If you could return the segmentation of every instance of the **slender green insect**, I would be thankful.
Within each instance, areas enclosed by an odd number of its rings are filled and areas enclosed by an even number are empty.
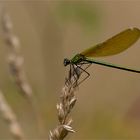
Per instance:
[[[85,70],[92,64],[92,63],[101,65],[114,68],[123,70],[138,73],[140,73],[140,70],[136,70],[129,68],[127,68],[120,66],[108,63],[100,61],[94,59],[94,57],[102,57],[114,55],[122,52],[130,47],[139,39],[140,35],[140,29],[136,28],[130,28],[123,31],[109,39],[104,42],[91,47],[92,48],[87,49],[84,51],[76,55],[70,60],[66,58],[64,60],[64,66],[70,65],[70,69],[70,71],[74,71],[72,72],[74,73],[70,72],[70,76],[74,74],[75,74],[78,76],[80,76],[79,70],[83,72],[87,73],[87,77],[84,80],[88,78],[90,74]],[[83,65],[87,65],[86,68],[82,68]],[[73,70],[71,70],[72,69],[73,67]]]

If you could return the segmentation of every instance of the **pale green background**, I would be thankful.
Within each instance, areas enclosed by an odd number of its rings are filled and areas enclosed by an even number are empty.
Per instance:
[[[64,79],[66,75],[66,69],[63,65],[63,58],[66,57],[71,58],[72,56],[88,47],[105,40],[123,30],[130,27],[136,27],[140,28],[140,1],[136,0],[122,0],[82,1],[65,1],[55,0],[50,1],[36,0],[30,0],[26,1],[22,0],[5,0],[6,9],[9,14],[14,25],[14,29],[15,33],[19,38],[21,42],[21,50],[25,60],[25,69],[30,83],[39,101],[38,105],[41,111],[43,126],[40,135],[37,127],[35,117],[31,107],[25,99],[19,95],[12,80],[11,76],[9,76],[8,66],[6,62],[8,51],[3,40],[2,32],[0,32],[0,87],[9,103],[15,112],[28,139],[47,139],[49,131],[53,129],[58,123],[57,118],[56,103],[58,102],[61,89],[64,84]],[[140,138],[139,128],[140,130],[140,84],[140,75],[95,65],[92,65],[88,71],[91,75],[89,79],[82,84],[76,92],[78,100],[72,112],[73,126],[76,131],[76,134],[70,134],[66,139],[76,140],[101,139],[108,139],[112,140],[117,139],[126,139],[132,140]],[[122,53],[105,59],[110,62],[134,68],[140,69],[140,40],[133,47]],[[87,16],[75,17],[61,14],[61,10],[60,6],[65,6],[66,11],[69,4],[77,5],[77,7],[84,5],[85,11],[91,8],[91,12],[94,16],[87,21],[86,20]],[[0,139],[3,140],[12,138],[7,125],[3,120],[0,114]],[[0,6],[5,1],[0,0]],[[71,9],[70,13],[74,11]]]

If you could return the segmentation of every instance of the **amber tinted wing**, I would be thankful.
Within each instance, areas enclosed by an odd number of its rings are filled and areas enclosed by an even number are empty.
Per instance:
[[[83,55],[87,57],[98,57],[114,55],[119,53],[127,49],[139,39],[140,35],[140,30],[137,28],[130,29],[132,28],[128,29],[127,29],[123,31],[109,39],[102,43],[96,45],[80,53]]]

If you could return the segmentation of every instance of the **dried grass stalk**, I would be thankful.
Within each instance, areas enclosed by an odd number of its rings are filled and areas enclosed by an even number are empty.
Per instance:
[[[52,131],[50,131],[49,138],[49,140],[62,140],[67,136],[69,132],[72,133],[74,133],[75,132],[72,127],[71,125],[72,123],[72,117],[71,119],[70,114],[77,100],[76,96],[75,95],[75,91],[77,87],[76,84],[77,81],[80,76],[80,75],[78,76],[73,73],[71,76],[72,77],[69,77],[64,86],[62,89],[62,91],[60,97],[60,102],[61,103],[57,104],[58,117],[59,123],[56,128]]]
[[[12,110],[10,106],[6,101],[4,97],[2,92],[0,90],[0,111],[3,116],[4,120],[8,123],[10,131],[13,137],[17,140],[25,140],[24,137],[24,136],[18,121],[17,120],[16,116]]]
[[[22,55],[21,56],[20,47],[20,42],[18,38],[13,32],[13,25],[8,14],[4,13],[2,16],[3,33],[5,38],[5,42],[6,42],[8,46],[10,51],[9,52],[8,60],[10,71],[12,75],[15,80],[16,83],[21,91],[22,91],[23,95],[27,96],[29,98],[31,95],[32,97],[32,90],[27,80],[24,70],[23,65],[24,59]]]
[[[22,93],[29,103],[31,105],[32,109],[33,112],[36,118],[37,123],[39,131],[38,132],[42,135],[43,130],[44,126],[43,121],[42,123],[42,118],[41,113],[39,108],[37,99],[33,96],[33,91],[30,85],[27,80],[26,74],[25,73],[23,64],[24,62],[24,58],[22,55],[20,50],[21,50],[20,42],[18,38],[14,33],[13,29],[13,25],[10,18],[8,14],[4,11],[2,14],[2,18],[3,32],[5,40],[6,43],[9,48],[8,61],[9,65],[10,73],[14,79],[15,81],[15,83],[20,90],[21,92],[18,93]]]

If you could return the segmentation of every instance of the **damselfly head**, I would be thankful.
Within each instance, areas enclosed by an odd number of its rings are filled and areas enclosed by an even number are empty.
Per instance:
[[[66,66],[70,64],[70,60],[66,58],[65,58],[63,63],[65,67]]]

